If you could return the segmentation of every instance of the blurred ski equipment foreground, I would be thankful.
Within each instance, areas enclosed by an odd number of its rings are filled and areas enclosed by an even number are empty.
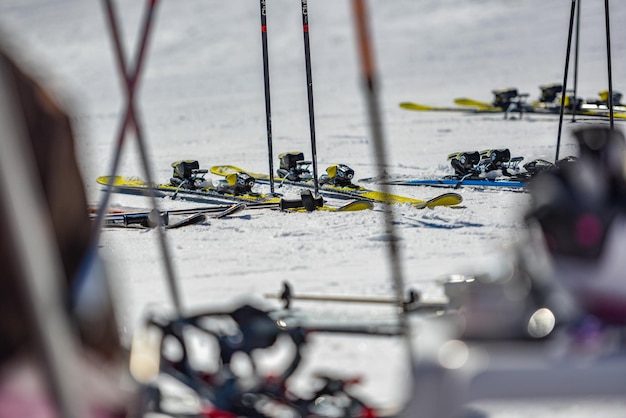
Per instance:
[[[450,315],[439,321],[421,323],[424,349],[415,359],[413,397],[404,415],[412,417],[435,416],[445,418],[457,417],[469,403],[481,400],[546,399],[579,400],[583,397],[623,397],[626,393],[626,382],[623,378],[626,362],[626,346],[621,338],[626,324],[626,284],[623,279],[624,262],[620,252],[625,231],[626,179],[622,168],[626,159],[626,144],[622,133],[604,126],[593,126],[574,132],[580,146],[580,158],[558,170],[541,173],[529,187],[533,202],[526,219],[530,228],[528,238],[500,257],[491,269],[459,281],[445,284],[447,294],[455,294],[459,304],[458,315]],[[432,396],[434,386],[446,396]]]
[[[123,351],[120,344],[112,297],[102,261],[92,249],[93,230],[89,220],[85,191],[74,153],[74,140],[69,116],[44,87],[28,75],[2,48],[0,52],[0,131],[3,139],[0,144],[0,217],[4,228],[0,240],[2,272],[0,285],[0,416],[91,418],[114,418],[125,416],[129,412],[136,386],[128,376]]]

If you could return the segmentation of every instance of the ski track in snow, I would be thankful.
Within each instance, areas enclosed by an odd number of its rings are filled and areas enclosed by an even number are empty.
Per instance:
[[[513,86],[535,98],[540,84],[562,81],[570,2],[530,0],[520,2],[443,0],[375,0],[370,2],[388,157],[387,173],[415,177],[439,176],[452,173],[445,157],[452,152],[509,147],[512,155],[553,160],[558,118],[531,114],[505,120],[499,115],[410,112],[397,107],[402,100],[450,107],[454,98],[464,96],[489,101],[494,88]],[[186,1],[161,3],[137,98],[154,179],[167,181],[173,160],[198,159],[202,167],[230,163],[259,173],[268,171],[258,8],[257,2]],[[275,307],[279,303],[261,298],[264,293],[276,293],[285,279],[291,282],[297,292],[357,295],[393,295],[382,208],[350,213],[281,213],[263,209],[166,232],[182,299],[187,308],[203,308],[251,298]],[[90,201],[97,204],[102,193],[94,178],[108,173],[123,97],[103,13],[97,2],[62,0],[52,6],[38,0],[19,0],[0,3],[0,26],[8,34],[3,41],[19,47],[18,55],[38,77],[45,79],[73,112],[79,161]],[[426,297],[442,295],[434,280],[446,274],[479,272],[526,232],[522,218],[531,197],[526,193],[463,188],[457,191],[464,197],[463,209],[440,208],[420,210],[401,205],[394,207],[402,269],[407,287],[420,289]],[[342,162],[354,168],[358,179],[377,176],[363,98],[349,2],[318,0],[309,3],[319,175],[330,164]],[[275,168],[280,152],[300,150],[311,158],[299,2],[268,0],[268,26]],[[172,308],[155,231],[105,230],[99,245],[117,294],[120,325],[126,342],[146,307]],[[408,395],[406,359],[398,339],[318,336],[308,351],[304,373],[322,367],[365,376],[362,392],[384,405],[396,405]],[[579,399],[518,403],[482,402],[472,406],[470,417],[624,417],[625,402],[596,398],[586,403]],[[583,1],[579,96],[594,97],[606,86],[603,4]],[[611,2],[614,89],[626,90],[626,25],[626,1]],[[144,2],[124,2],[119,4],[126,50],[133,51]],[[120,175],[142,176],[143,170],[131,135],[121,159]],[[393,192],[425,200],[445,191],[434,187],[394,187]],[[576,124],[565,121],[560,156],[577,153],[568,131],[592,122],[582,119]],[[115,194],[110,203],[135,207],[148,207],[148,199]],[[301,304],[303,310],[334,312],[338,306]],[[187,207],[189,203],[159,199],[161,209]],[[371,317],[390,314],[351,306],[349,310]]]

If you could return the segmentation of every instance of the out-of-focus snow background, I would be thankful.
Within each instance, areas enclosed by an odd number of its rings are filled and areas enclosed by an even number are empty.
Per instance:
[[[460,96],[491,101],[493,88],[514,87],[537,98],[541,84],[563,81],[571,1],[378,0],[369,2],[390,173],[429,177],[452,173],[445,158],[450,152],[505,147],[529,160],[537,158],[554,159],[558,122],[557,116],[526,115],[506,120],[498,114],[418,113],[398,108],[402,100],[449,107]],[[160,1],[137,98],[155,180],[168,181],[173,160],[197,159],[203,167],[230,163],[259,173],[268,171],[259,9],[255,1]],[[381,208],[354,213],[285,213],[252,210],[234,217],[166,232],[183,301],[188,309],[214,306],[278,291],[282,280],[290,280],[297,292],[360,295],[392,295],[392,287]],[[102,193],[94,178],[108,173],[125,97],[101,3],[76,0],[12,0],[0,2],[1,38],[37,77],[43,79],[74,114],[78,157],[91,203],[97,204]],[[473,273],[497,261],[501,250],[524,235],[523,214],[529,203],[529,194],[503,191],[479,191],[461,188],[465,209],[440,208],[419,211],[405,206],[395,207],[403,273],[407,285],[434,297],[442,295],[434,280],[449,273]],[[319,173],[333,163],[347,163],[359,178],[377,175],[365,109],[350,1],[314,0],[308,5]],[[311,158],[300,1],[269,0],[267,9],[275,167],[278,153],[299,150]],[[126,341],[149,304],[172,308],[155,231],[106,230],[100,243],[118,298],[119,320]],[[365,375],[364,392],[383,405],[398,404],[407,394],[407,366],[402,341],[348,337],[315,338],[307,359],[312,367],[329,367]],[[578,96],[593,98],[608,85],[603,1],[582,1],[578,85]],[[495,417],[561,416],[621,416],[623,405],[601,400],[589,407],[567,401],[510,407],[487,405]],[[613,87],[622,92],[626,86],[626,3],[611,1],[611,32]],[[128,57],[134,53],[145,1],[121,1],[117,3]],[[144,175],[133,136],[128,137],[119,174],[133,176]],[[567,131],[593,122],[581,118],[575,125],[565,119],[561,156],[576,154]],[[444,191],[436,188],[396,187],[394,193],[428,199]],[[113,195],[112,205],[148,207],[144,198]],[[162,208],[186,207],[185,203],[162,200]],[[341,309],[336,306],[321,306],[330,311]]]

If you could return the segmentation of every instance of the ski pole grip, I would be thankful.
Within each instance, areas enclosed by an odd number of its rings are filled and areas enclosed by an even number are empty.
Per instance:
[[[301,199],[289,199],[281,198],[279,204],[279,206],[280,210],[284,210],[301,208],[305,207]]]
[[[298,199],[289,199],[281,198],[279,204],[280,210],[287,210],[292,209],[305,208],[310,211],[315,210],[316,207],[320,207],[324,205],[323,197],[319,196],[314,198],[313,199],[314,206],[304,202],[302,198]]]

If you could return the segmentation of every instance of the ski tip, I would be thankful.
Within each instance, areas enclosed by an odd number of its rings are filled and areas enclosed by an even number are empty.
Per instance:
[[[374,208],[374,206],[373,202],[360,200],[356,200],[358,201],[353,201],[349,202],[338,208],[337,207],[337,211],[353,211],[370,210]]]
[[[97,183],[105,186],[110,184],[114,186],[119,185],[122,180],[121,177],[117,176],[113,177],[109,176],[98,176],[96,180]]]
[[[399,102],[399,107],[405,109],[410,110],[425,111],[434,110],[434,107],[426,105],[410,102],[401,102],[400,104]]]
[[[216,219],[220,219],[226,217],[227,217],[240,212],[246,209],[249,206],[244,202],[240,202],[235,204],[234,204],[214,216]]]
[[[196,213],[185,218],[175,223],[167,225],[165,228],[169,230],[170,229],[174,229],[186,226],[197,224],[206,221],[206,215],[202,213]]]
[[[427,201],[420,204],[416,204],[415,206],[420,209],[429,208],[433,208],[439,206],[445,206],[449,207],[456,206],[463,202],[463,199],[461,195],[457,193],[449,192],[437,196]]]

